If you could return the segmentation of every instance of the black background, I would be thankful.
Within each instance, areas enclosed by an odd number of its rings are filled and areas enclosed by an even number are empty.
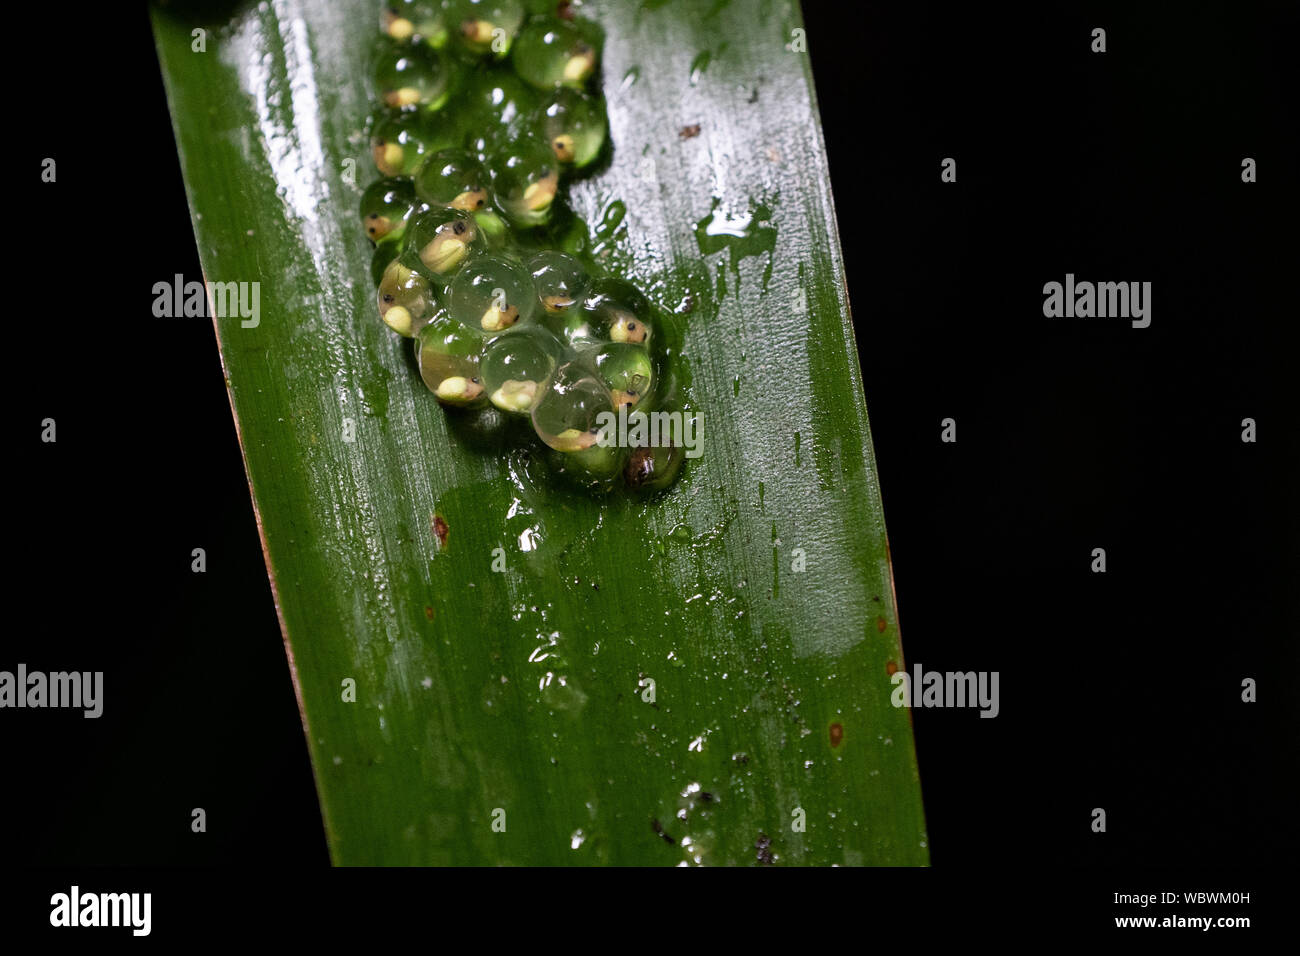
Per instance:
[[[1045,5],[1029,16],[971,6],[959,16],[925,3],[889,11],[875,5],[809,4],[805,7],[894,562],[905,655],[931,669],[1000,671],[1003,714],[994,721],[949,711],[913,711],[935,865],[988,862],[1004,855],[1060,863],[1178,864],[1291,860],[1298,846],[1293,794],[1300,733],[1296,704],[1297,469],[1296,178],[1294,5],[1207,5]],[[1152,324],[1043,318],[1042,285],[1070,272],[1080,279],[1152,281]],[[1097,836],[1085,825],[1093,807],[1106,808],[1108,832]],[[1259,704],[1240,703],[1242,678],[1259,681]],[[957,159],[957,183],[940,182],[941,158]],[[956,419],[958,443],[940,443],[940,421]],[[1240,181],[1244,156],[1258,160],[1259,182]],[[1107,29],[1107,53],[1090,52],[1092,28]],[[1258,421],[1258,443],[1241,442],[1242,418]],[[1090,572],[1092,548],[1106,548],[1107,573]]]
[[[907,661],[933,669],[1001,672],[1001,716],[981,721],[973,710],[913,712],[934,866],[990,868],[1028,864],[1242,865],[1290,861],[1300,848],[1295,812],[1297,627],[1297,262],[1296,20],[1293,4],[1057,5],[1033,13],[811,2],[804,5],[888,524]],[[93,721],[68,712],[8,711],[0,719],[6,864],[327,863],[312,779],[211,328],[208,322],[153,319],[153,283],[201,276],[146,14],[126,11],[95,19],[97,57],[40,75],[21,62],[10,157],[17,162],[11,281],[6,424],[11,433],[8,613],[0,668],[106,670],[106,715]],[[1043,318],[1041,286],[1070,271],[1081,279],[1152,281],[1153,325]],[[42,157],[58,158],[58,186],[38,183]],[[1239,702],[1243,677],[1259,680],[1259,703]],[[206,808],[209,833],[191,834],[189,811]],[[189,572],[193,547],[207,548],[208,574]],[[1108,52],[1088,51],[1093,26],[1108,30]],[[1259,183],[1240,182],[1242,157],[1257,159]],[[39,443],[40,421],[57,419],[58,443]],[[1089,831],[1091,808],[1107,809],[1108,833]],[[1089,572],[1093,547],[1106,548],[1107,574]],[[942,158],[957,159],[958,182],[940,183]],[[1242,418],[1258,421],[1258,443],[1240,442]],[[940,420],[956,419],[958,442],[940,442]]]

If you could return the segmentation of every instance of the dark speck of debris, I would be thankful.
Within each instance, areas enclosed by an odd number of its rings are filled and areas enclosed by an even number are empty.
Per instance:
[[[682,127],[679,131],[679,137],[683,140],[691,139],[698,136],[701,131],[701,126],[699,123]]]
[[[873,596],[872,600],[875,602],[879,603],[880,602],[880,598],[877,594],[876,596]]]
[[[592,584],[592,588],[597,591],[599,591],[599,587],[598,583],[593,581]]]
[[[570,21],[574,19],[575,15],[571,0],[560,0],[557,5],[556,12],[556,16],[561,19]]]
[[[671,845],[675,845],[675,840],[665,832],[660,822],[656,819],[652,819],[651,824],[653,830],[657,834],[666,842]]]
[[[449,531],[449,527],[443,517],[435,514],[432,523],[432,529],[438,541],[440,549],[445,548]]]
[[[769,865],[773,864],[773,856],[770,849],[772,839],[765,834],[760,832],[755,844],[757,855],[757,859],[760,864]]]
[[[831,724],[829,728],[829,732],[830,744],[832,748],[837,748],[843,740],[843,728],[841,723],[836,722]]]
[[[714,797],[709,791],[701,791],[698,797],[699,801],[703,803],[713,803]]]
[[[757,102],[759,98],[759,91],[756,85],[752,90],[751,94],[747,101],[749,104],[753,104]]]

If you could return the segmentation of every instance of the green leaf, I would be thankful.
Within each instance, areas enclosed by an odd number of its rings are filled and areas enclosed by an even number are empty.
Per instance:
[[[355,217],[361,189],[374,177],[362,124],[370,109],[368,57],[378,26],[374,0],[271,0],[216,22],[155,6],[154,27],[206,280],[260,283],[260,323],[220,317],[217,332],[334,858],[340,864],[926,863],[928,856],[909,713],[890,704],[892,670],[902,664],[883,519],[819,123],[797,7],[767,0],[584,4],[607,34],[602,67],[614,148],[609,165],[571,188],[570,205],[592,228],[598,258],[677,316],[690,398],[703,414],[703,453],[659,499],[597,498],[551,486],[523,456],[493,446],[467,418],[446,413],[421,384],[406,342],[376,317],[368,246]],[[206,29],[206,52],[194,52],[195,29]]]

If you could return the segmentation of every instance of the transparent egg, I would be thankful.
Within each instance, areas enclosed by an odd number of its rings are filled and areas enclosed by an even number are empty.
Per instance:
[[[415,336],[416,357],[422,380],[442,403],[460,407],[470,407],[486,404],[486,393],[480,377],[480,365],[484,342],[483,337],[452,319],[443,312],[437,312]]]
[[[435,49],[439,49],[445,45],[448,35],[442,9],[443,4],[434,0],[388,0],[381,14],[380,25],[384,34],[396,41],[422,42]]]
[[[377,244],[372,257],[370,271],[373,284],[378,285],[388,265],[400,256],[402,252],[402,246],[401,242],[384,239]]]
[[[607,133],[607,120],[605,106],[602,100],[571,88],[562,88],[557,90],[539,112],[536,122],[536,134],[548,143],[557,159],[563,164],[579,168],[585,167],[597,157],[605,141]]]
[[[495,59],[502,59],[509,53],[515,36],[524,18],[524,8],[521,0],[453,0],[448,4],[447,17],[460,48],[475,57],[490,56]]]
[[[547,330],[539,326],[529,326],[513,330],[496,338],[487,346],[481,364],[481,378],[491,402],[503,411],[525,414],[530,411],[563,358],[563,345]]]
[[[390,41],[382,45],[377,55],[374,72],[375,84],[384,103],[391,108],[406,109],[421,107],[427,110],[436,110],[446,103],[449,92],[450,69],[441,54],[427,47]]]
[[[666,487],[674,481],[685,458],[685,449],[679,445],[641,446],[631,450],[623,470],[623,478],[629,488],[642,492],[656,491]]]
[[[595,335],[605,341],[650,345],[653,337],[650,304],[643,294],[630,283],[619,279],[602,278],[593,282],[584,304],[589,323]]]
[[[656,385],[653,361],[647,350],[641,345],[613,342],[598,347],[591,355],[591,363],[598,377],[610,391],[612,401],[615,407],[627,406],[631,409],[648,403]]]
[[[591,492],[605,493],[620,484],[628,460],[629,450],[621,447],[596,444],[588,448],[566,453],[548,449],[547,457],[550,473],[560,479],[572,482]]]
[[[482,256],[470,263],[452,280],[448,292],[448,310],[452,318],[472,328],[488,333],[499,333],[518,324],[532,322],[540,309],[528,275],[521,265],[500,257]]]
[[[456,274],[470,257],[484,251],[484,242],[475,219],[462,212],[444,207],[434,207],[416,217],[407,228],[406,248],[416,253],[424,267],[437,277],[447,279]]]
[[[370,239],[377,243],[386,239],[394,241],[401,239],[408,221],[416,207],[418,202],[410,181],[406,179],[389,177],[375,181],[363,193],[360,205],[360,214],[363,228]]]
[[[591,321],[590,313],[578,306],[557,312],[547,311],[545,315],[545,324],[551,331],[571,348],[581,353],[593,349],[606,342]]]
[[[500,250],[509,244],[510,237],[508,228],[504,220],[493,209],[484,209],[472,214],[479,228],[480,235],[484,238],[487,248],[491,250]]]
[[[465,135],[461,145],[465,150],[482,164],[487,164],[493,152],[499,148],[501,142],[496,136],[496,131],[484,129],[477,125],[471,124]]]
[[[567,21],[554,17],[544,16],[535,18],[523,29],[516,41],[513,62],[519,75],[538,88],[547,89],[562,85],[580,87],[595,73],[601,44],[599,29],[590,21]]]
[[[385,269],[377,290],[377,300],[380,316],[386,324],[396,332],[406,337],[414,337],[436,312],[436,297],[428,281],[414,268],[400,258],[391,262]]]
[[[580,262],[572,257],[557,251],[543,251],[529,258],[528,266],[538,298],[548,314],[557,315],[567,312],[579,304],[586,292],[589,282],[589,277]]]
[[[532,422],[539,437],[550,447],[561,452],[575,452],[591,448],[599,441],[602,428],[608,428],[613,420],[614,411],[609,392],[595,376],[577,363],[571,362],[559,367],[532,409]]]
[[[376,118],[371,139],[372,157],[377,169],[386,177],[410,176],[419,168],[427,152],[440,148],[439,141],[445,141],[445,145],[452,145],[445,134],[439,135],[427,115],[414,111],[390,111]]]
[[[472,123],[502,127],[517,123],[534,110],[539,104],[538,94],[514,73],[502,70],[478,71],[468,80],[463,99],[457,106],[463,109]]]
[[[414,177],[414,193],[430,204],[441,205],[467,212],[473,212],[485,207],[488,201],[487,174],[475,158],[463,150],[441,150],[427,156]]]
[[[457,107],[463,110],[464,148],[486,163],[496,152],[514,140],[529,135],[534,135],[529,124],[538,107],[538,93],[512,73],[499,70],[479,72],[468,81],[464,99]]]
[[[550,149],[535,139],[513,140],[490,159],[494,197],[503,215],[516,227],[525,228],[544,224],[549,221],[559,184],[556,159]]]

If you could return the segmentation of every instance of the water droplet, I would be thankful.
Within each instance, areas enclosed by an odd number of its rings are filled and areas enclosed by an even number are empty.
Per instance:
[[[705,50],[697,54],[693,60],[690,67],[690,85],[695,86],[710,64],[712,57],[711,51]]]
[[[561,711],[580,711],[587,701],[587,696],[569,676],[548,672],[540,681],[542,701],[551,709]]]
[[[627,213],[626,204],[621,200],[616,199],[609,202],[602,213],[601,218],[595,229],[597,238],[604,241],[608,241],[622,223]]]
[[[768,263],[763,278],[764,286],[770,278],[778,233],[775,226],[770,225],[772,211],[767,206],[751,202],[749,210],[731,213],[723,206],[720,198],[714,196],[709,214],[697,222],[695,232],[700,253],[706,256],[726,250],[730,252],[730,268],[737,272],[740,259],[763,254],[768,255]],[[725,294],[725,286],[721,273],[719,279],[719,299]]]

